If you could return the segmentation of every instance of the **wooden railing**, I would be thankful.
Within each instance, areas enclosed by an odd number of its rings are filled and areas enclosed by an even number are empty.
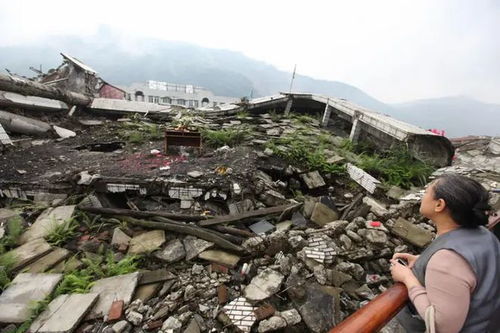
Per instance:
[[[387,324],[405,305],[408,300],[408,291],[404,284],[400,283],[396,283],[343,321],[339,324],[329,331],[329,333],[370,333],[377,332]]]

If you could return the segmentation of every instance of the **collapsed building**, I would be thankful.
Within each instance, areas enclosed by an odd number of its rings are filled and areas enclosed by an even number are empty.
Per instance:
[[[102,96],[112,86],[96,76],[96,72],[78,60],[65,54],[63,65],[55,71],[29,81],[16,77],[0,78],[0,104],[4,109],[0,115],[0,266],[0,325],[3,329],[36,332],[129,332],[134,331],[169,332],[252,331],[325,332],[391,286],[388,261],[394,252],[419,252],[433,239],[435,228],[417,213],[424,182],[407,187],[391,185],[362,169],[359,156],[349,143],[369,141],[381,151],[403,146],[411,156],[434,168],[431,177],[452,171],[475,177],[492,192],[491,206],[500,211],[500,196],[495,191],[500,181],[498,138],[450,140],[340,99],[311,94],[291,93],[196,109]],[[40,315],[29,310],[32,300],[48,304]],[[397,332],[397,325],[390,323],[383,332]]]

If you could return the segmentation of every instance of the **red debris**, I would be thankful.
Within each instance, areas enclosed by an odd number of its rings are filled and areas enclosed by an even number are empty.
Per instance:
[[[217,289],[218,301],[220,305],[227,303],[229,299],[229,296],[227,288],[224,284],[222,284],[217,287]]]
[[[79,242],[84,242],[90,240],[91,236],[92,235],[87,234],[86,235],[82,235],[79,239]]]
[[[227,267],[219,264],[213,263],[211,265],[211,272],[216,272],[221,273],[228,274],[229,269]]]
[[[254,310],[254,312],[257,318],[257,320],[262,320],[270,317],[273,316],[276,311],[276,309],[270,304],[265,304],[261,306]]]
[[[122,317],[124,305],[124,301],[122,300],[118,301],[114,301],[112,304],[108,313],[108,321],[113,321],[118,320]]]
[[[371,226],[376,227],[380,227],[382,225],[381,222],[377,221],[371,221],[370,224]]]

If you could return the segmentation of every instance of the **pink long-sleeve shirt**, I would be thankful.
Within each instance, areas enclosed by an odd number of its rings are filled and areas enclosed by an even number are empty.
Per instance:
[[[427,264],[425,278],[425,287],[421,286],[412,287],[409,291],[409,297],[421,317],[424,318],[425,310],[432,304],[435,309],[435,315],[436,331],[439,333],[455,333],[460,331],[465,321],[469,308],[471,295],[476,286],[476,277],[471,267],[465,259],[453,250],[441,249],[433,254]]]

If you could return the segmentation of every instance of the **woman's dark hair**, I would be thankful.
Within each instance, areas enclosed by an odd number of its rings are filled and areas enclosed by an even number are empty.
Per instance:
[[[455,174],[446,174],[436,179],[434,183],[434,199],[442,199],[445,201],[451,216],[456,223],[465,228],[475,228],[488,223],[488,217],[486,212],[490,210],[489,202],[489,194],[479,182],[467,177]]]

